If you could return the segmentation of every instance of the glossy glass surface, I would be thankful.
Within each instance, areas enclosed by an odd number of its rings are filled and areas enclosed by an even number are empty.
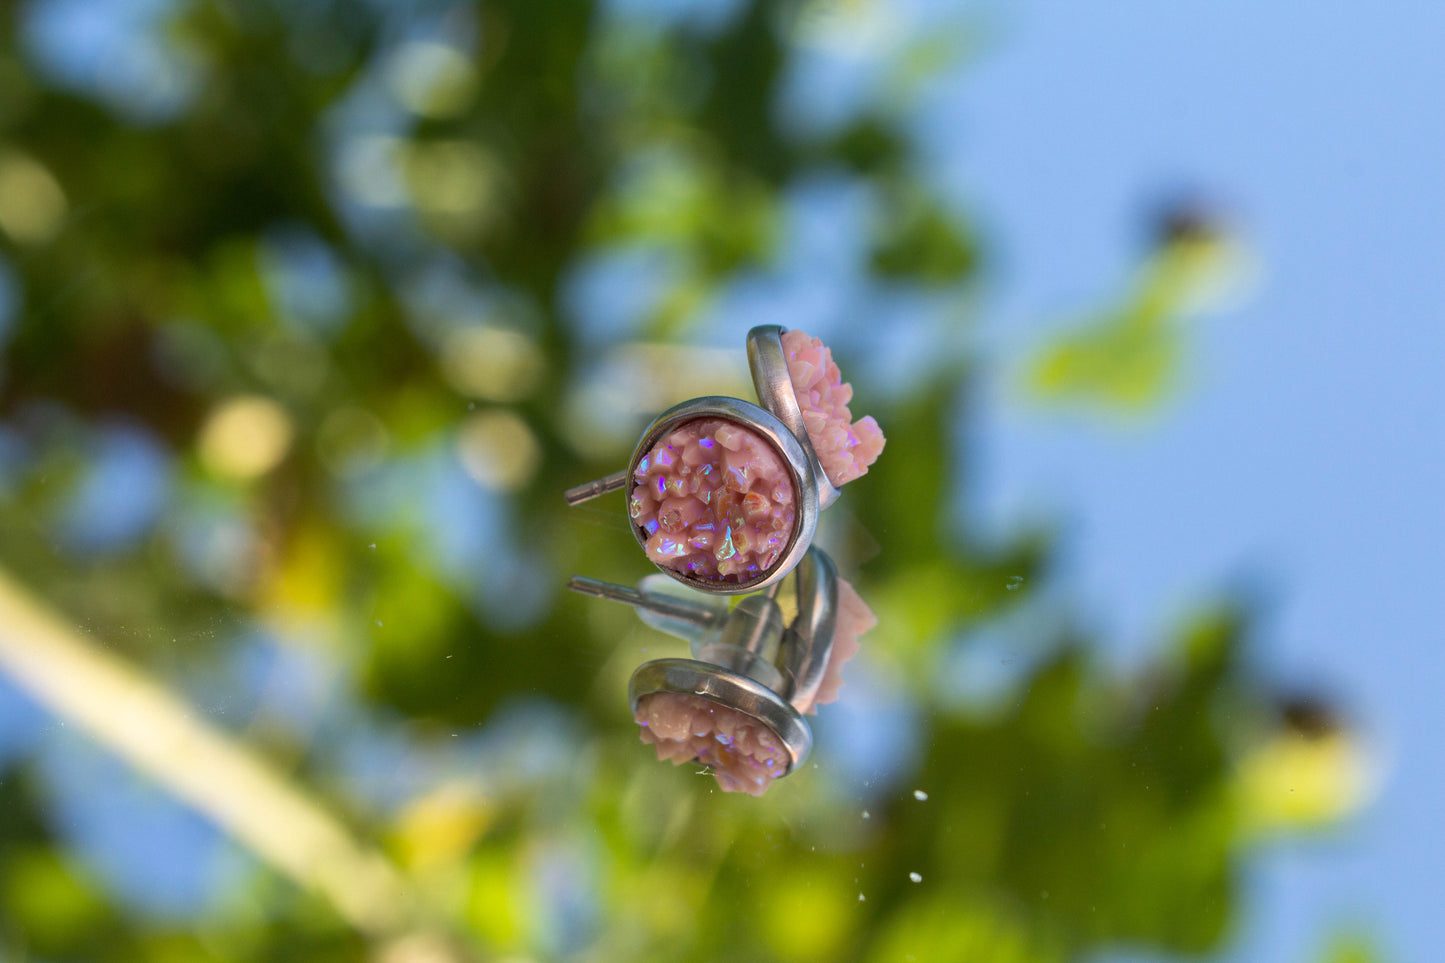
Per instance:
[[[1438,696],[1445,471],[1440,432],[1445,14],[1438,5],[1070,4],[680,0],[345,2],[339,0],[33,0],[0,6],[0,963],[248,961],[834,961],[1378,963],[1438,956],[1444,711]],[[889,444],[870,471],[801,523],[852,586],[846,625],[868,625],[837,700],[806,716],[744,683],[711,694],[749,704],[812,751],[759,797],[725,792],[704,766],[661,764],[639,739],[627,688],[639,666],[689,655],[688,631],[715,631],[736,599],[686,600],[645,612],[566,590],[571,575],[608,598],[687,594],[640,553],[620,490],[568,507],[566,488],[622,469],[657,413],[703,395],[755,399],[746,338],[760,324],[824,337]],[[770,583],[786,624],[823,625],[795,577]],[[818,672],[783,640],[774,664],[785,688]]]

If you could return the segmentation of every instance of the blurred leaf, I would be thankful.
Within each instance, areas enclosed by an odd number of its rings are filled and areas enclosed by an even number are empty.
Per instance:
[[[110,910],[106,903],[67,860],[59,854],[43,850],[29,849],[11,852],[5,861],[3,887],[5,916],[24,945],[43,955],[64,956],[98,949],[91,935],[109,922]]]
[[[1029,363],[1024,388],[1034,397],[1047,403],[1085,403],[1107,410],[1139,413],[1164,401],[1181,376],[1187,336],[1181,325],[1229,279],[1228,247],[1221,240],[1184,235],[1170,240],[1145,264],[1124,302],[1076,330],[1064,332],[1041,349]]]
[[[977,265],[977,252],[972,239],[963,234],[961,224],[939,205],[938,199],[914,188],[905,187],[902,191],[893,191],[885,202],[890,212],[883,234],[876,243],[873,259],[873,268],[883,277],[904,277],[932,284],[953,284],[970,277]]]
[[[1049,963],[1066,959],[1056,948],[1039,942],[1025,922],[1007,908],[962,891],[929,894],[925,892],[910,900],[884,924],[878,939],[865,959],[870,963],[907,963],[911,961],[951,961],[974,963]]]
[[[1362,935],[1346,934],[1333,939],[1321,958],[1321,963],[1383,963],[1385,958],[1372,941]]]

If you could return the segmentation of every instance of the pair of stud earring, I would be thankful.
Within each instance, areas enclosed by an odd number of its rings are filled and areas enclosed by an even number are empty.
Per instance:
[[[693,657],[650,660],[632,673],[628,698],[643,741],[654,745],[659,758],[678,764],[694,760],[708,766],[724,791],[761,795],[773,781],[801,767],[811,749],[814,737],[804,716],[837,698],[843,664],[857,652],[859,636],[876,624],[876,618],[823,551],[814,547],[806,551],[795,572],[796,614],[788,623],[775,596],[778,587],[748,596],[730,609],[721,597],[685,599],[661,591],[653,575],[636,589],[575,576],[568,586],[575,591],[632,605],[649,625],[690,642]]]
[[[710,396],[682,403],[661,414],[643,432],[626,469],[566,491],[570,506],[627,487],[629,526],[646,555],[663,573],[699,591],[721,594],[747,594],[776,584],[801,562],[813,541],[820,511],[836,501],[840,486],[866,472],[883,448],[884,437],[871,416],[854,422],[848,407],[852,395],[822,341],[772,325],[752,328],[747,337],[747,357],[761,406],[740,399]]]

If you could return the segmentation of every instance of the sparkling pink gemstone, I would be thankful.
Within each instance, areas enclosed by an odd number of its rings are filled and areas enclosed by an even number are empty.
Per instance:
[[[780,453],[759,432],[722,418],[700,418],[676,427],[639,461],[629,502],[629,514],[646,536],[647,557],[655,563],[699,579],[737,583],[759,578],[776,564],[791,538],[797,515],[796,498],[789,468]]]
[[[797,330],[784,332],[781,338],[793,389],[802,413],[808,436],[830,481],[838,487],[864,474],[882,451],[886,440],[875,420],[870,415],[854,422],[848,405],[852,397],[852,386],[842,381],[840,371],[832,359],[831,352],[821,341]]]
[[[654,745],[658,758],[679,764],[695,761],[708,765],[723,792],[741,792],[759,797],[787,768],[790,759],[776,736],[763,725],[730,708],[697,696],[660,691],[640,698],[634,717],[640,727],[640,738],[645,743]]]

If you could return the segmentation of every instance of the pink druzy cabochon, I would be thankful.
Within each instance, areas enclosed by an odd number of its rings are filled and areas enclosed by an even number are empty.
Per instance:
[[[678,765],[695,760],[711,768],[719,786],[724,792],[742,792],[758,797],[789,768],[789,756],[777,736],[761,723],[731,708],[698,696],[671,692],[658,692],[644,696],[639,700],[634,716],[640,727],[641,741],[654,745],[659,759]]]
[[[629,505],[630,516],[645,538],[646,555],[656,564],[701,580],[741,583],[761,577],[779,561],[793,537],[797,516],[797,498],[790,470],[781,453],[760,432],[719,417],[704,417],[685,422],[660,439],[636,465]]]
[[[865,474],[884,448],[885,439],[876,421],[870,415],[853,422],[848,404],[852,398],[852,385],[843,382],[830,350],[821,341],[797,330],[788,330],[781,337],[791,383],[801,411],[809,439],[830,481],[836,488]]]

